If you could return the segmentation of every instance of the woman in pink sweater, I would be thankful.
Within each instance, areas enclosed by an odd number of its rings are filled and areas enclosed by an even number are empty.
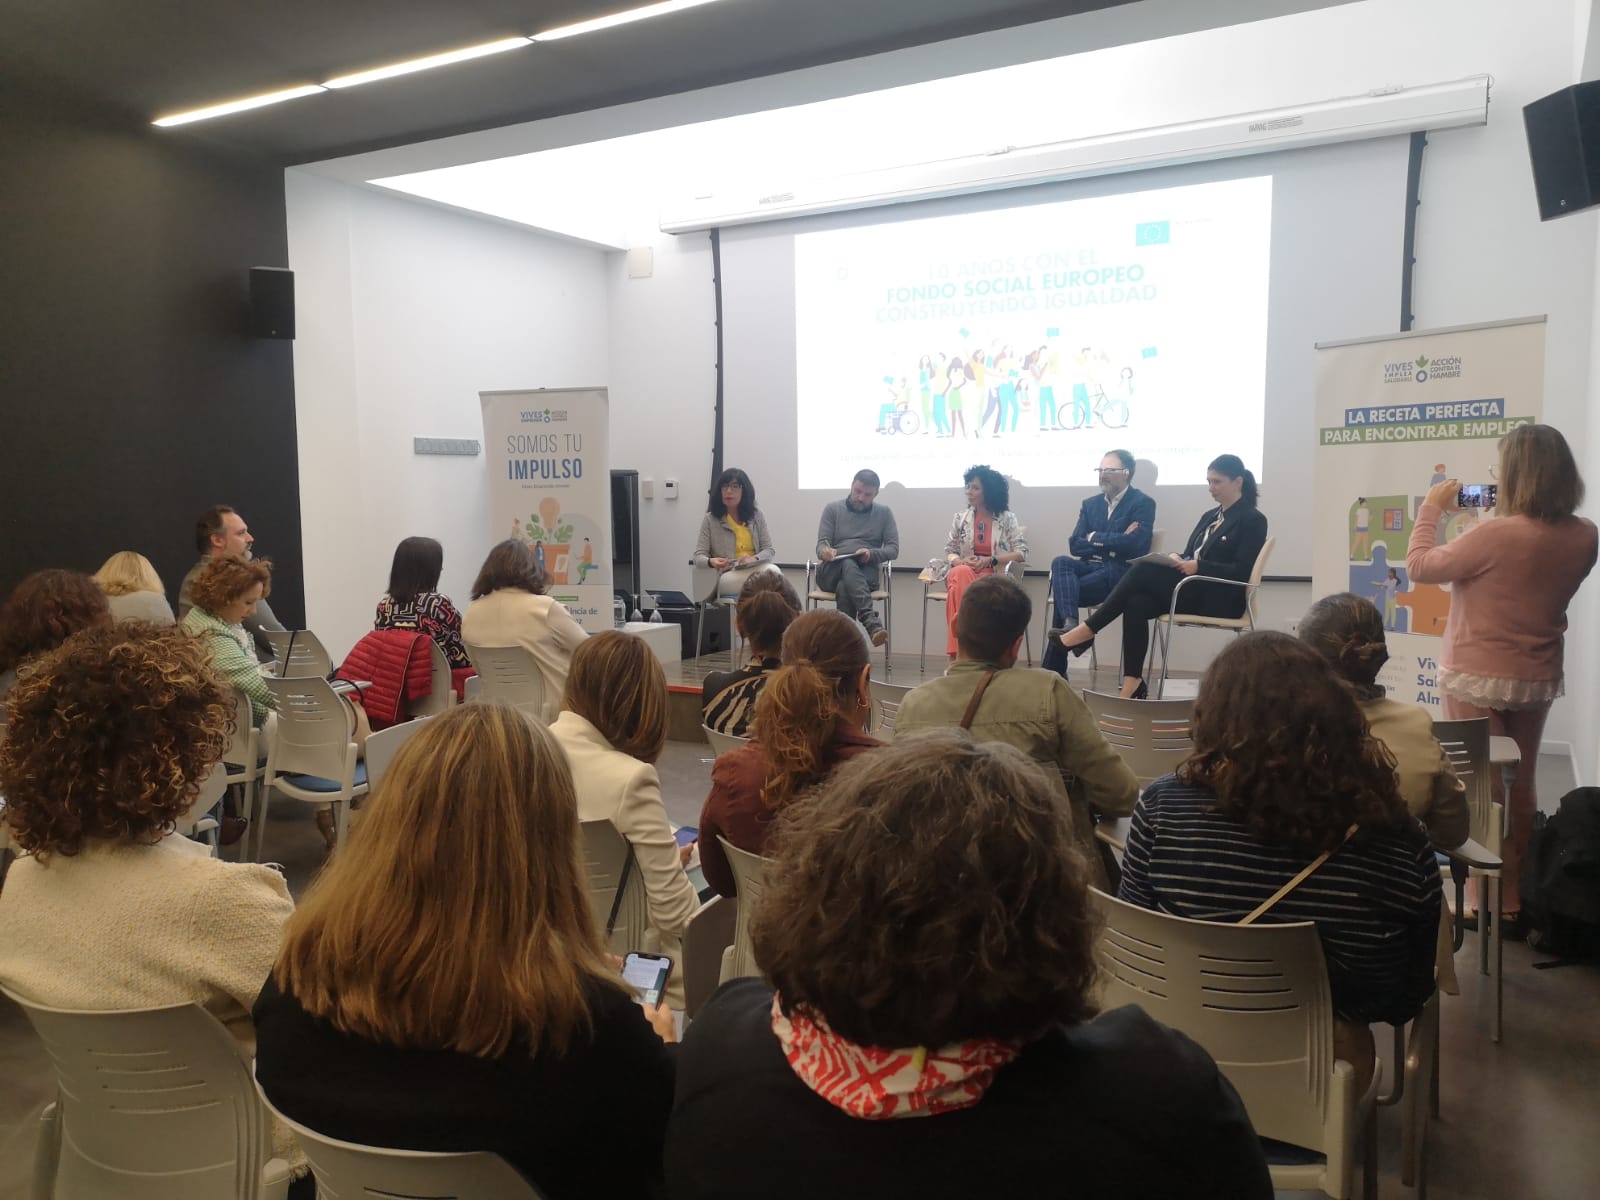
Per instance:
[[[1523,762],[1510,793],[1510,834],[1503,848],[1506,936],[1519,936],[1520,864],[1536,810],[1535,767],[1549,706],[1563,693],[1563,641],[1568,603],[1597,560],[1596,525],[1573,514],[1583,498],[1583,482],[1565,438],[1554,427],[1530,424],[1517,427],[1500,441],[1498,519],[1480,522],[1446,544],[1436,545],[1438,524],[1444,513],[1456,511],[1459,481],[1451,478],[1431,488],[1418,514],[1408,547],[1407,568],[1414,583],[1451,584],[1451,604],[1443,638],[1439,677],[1446,719],[1489,717],[1493,733],[1515,739]]]

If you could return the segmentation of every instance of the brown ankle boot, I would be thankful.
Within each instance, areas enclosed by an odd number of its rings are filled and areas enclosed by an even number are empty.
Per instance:
[[[335,819],[331,808],[325,807],[316,811],[315,815],[316,825],[324,838],[327,850],[331,852],[336,848],[337,840],[337,831]]]

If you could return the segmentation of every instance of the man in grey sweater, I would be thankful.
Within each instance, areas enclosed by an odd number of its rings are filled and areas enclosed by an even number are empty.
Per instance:
[[[888,636],[870,598],[879,581],[879,564],[893,561],[899,553],[897,526],[890,508],[874,503],[880,487],[879,476],[868,468],[856,473],[848,497],[830,503],[824,508],[819,527],[817,555],[821,562],[816,575],[818,588],[835,593],[838,611],[864,624],[874,646],[884,645]]]
[[[202,513],[196,524],[195,543],[201,557],[185,576],[181,584],[177,612],[180,621],[192,606],[190,591],[195,576],[212,557],[231,554],[244,559],[251,559],[254,539],[242,517],[228,505],[216,505]],[[254,641],[258,660],[268,662],[273,661],[273,650],[264,635],[264,631],[282,631],[284,627],[275,616],[264,598],[256,604],[254,613],[244,619],[243,625]]]

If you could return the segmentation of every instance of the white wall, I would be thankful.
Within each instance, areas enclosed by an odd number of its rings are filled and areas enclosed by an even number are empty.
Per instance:
[[[406,535],[435,536],[446,548],[442,589],[462,606],[491,539],[484,458],[414,456],[413,435],[482,439],[479,390],[606,384],[608,368],[606,265],[602,253],[291,170],[286,175],[290,265],[297,273],[298,333],[295,356],[307,619],[338,660],[371,626],[374,605],[385,589],[394,546]]]

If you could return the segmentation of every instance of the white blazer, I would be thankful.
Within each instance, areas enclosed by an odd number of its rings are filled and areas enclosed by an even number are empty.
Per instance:
[[[559,602],[546,595],[537,595],[518,588],[500,588],[470,603],[462,617],[462,641],[484,647],[521,646],[529,650],[540,667],[545,687],[545,701],[541,714],[546,725],[559,713],[573,651],[588,635]]]

